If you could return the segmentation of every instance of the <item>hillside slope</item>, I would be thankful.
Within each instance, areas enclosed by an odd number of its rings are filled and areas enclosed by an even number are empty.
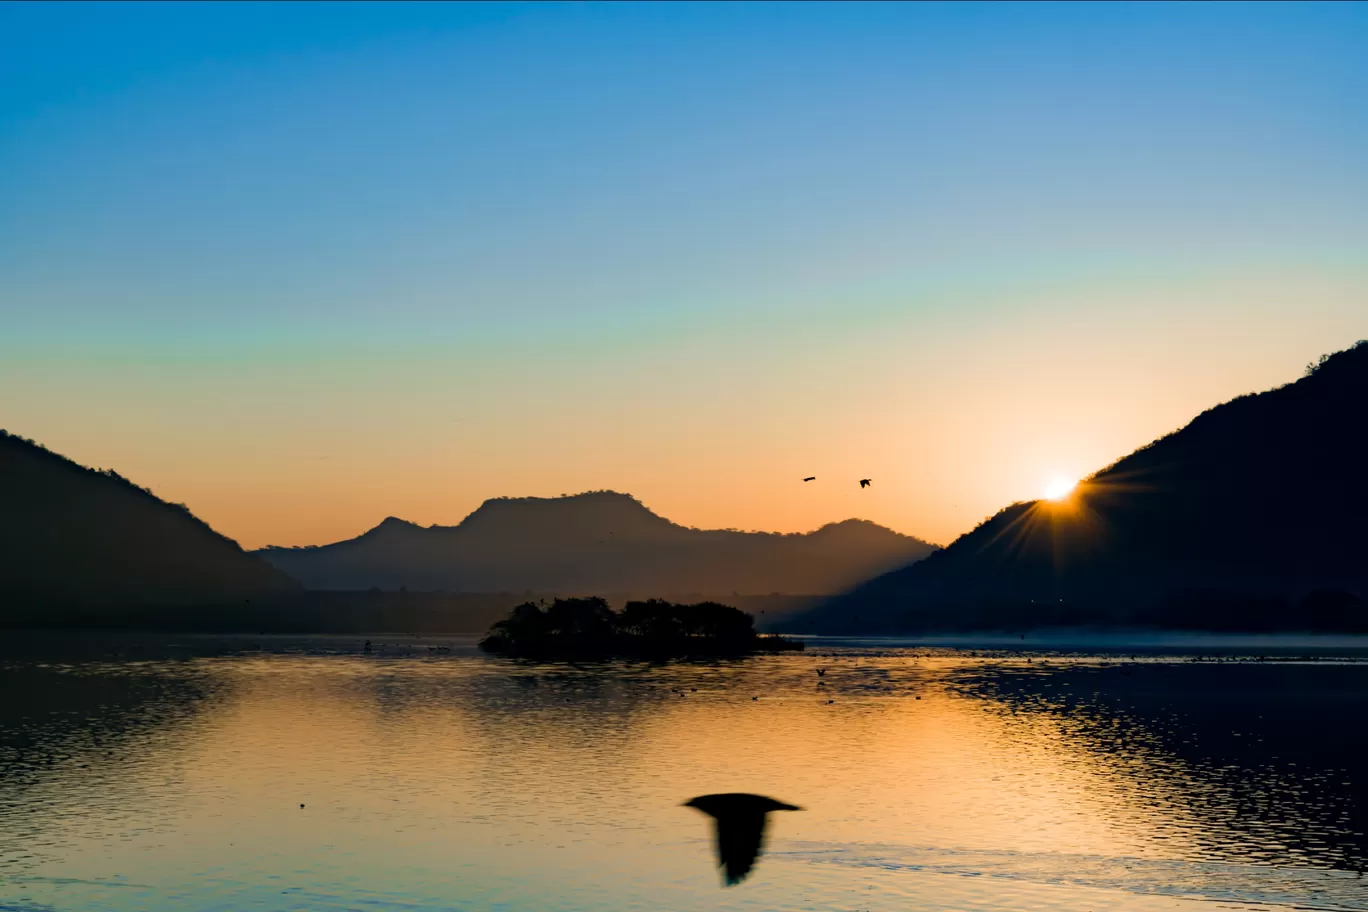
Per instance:
[[[923,562],[876,578],[818,607],[797,622],[796,629],[818,632],[909,632],[943,629],[1018,628],[1056,624],[1153,625],[1219,630],[1368,629],[1368,441],[1368,342],[1328,357],[1297,382],[1263,393],[1243,396],[1201,414],[1187,426],[1135,452],[1087,480],[1065,501],[1015,503]]]
[[[28,616],[65,609],[114,610],[142,607],[194,607],[231,605],[299,590],[297,582],[210,528],[183,507],[167,503],[115,473],[85,468],[26,439],[0,431],[0,617]]]
[[[690,529],[664,519],[630,496],[613,492],[593,492],[558,498],[500,498],[488,500],[456,526],[423,528],[391,517],[356,539],[314,548],[268,548],[257,553],[312,589],[395,589],[578,594],[632,594],[655,596],[791,593],[820,594],[836,593],[864,578],[925,557],[935,546],[862,520],[847,520],[802,535]]]

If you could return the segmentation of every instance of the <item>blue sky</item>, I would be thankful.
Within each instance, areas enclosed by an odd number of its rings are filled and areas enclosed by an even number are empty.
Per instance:
[[[697,525],[800,528],[857,512],[943,541],[1007,499],[1032,496],[1038,474],[1089,472],[1221,398],[1291,378],[1304,361],[1368,334],[1368,53],[1368,6],[1360,4],[671,4],[0,4],[0,423],[91,463],[117,466],[248,542],[323,540],[392,513],[449,522],[487,496],[616,487]],[[798,506],[778,482],[795,447],[836,473],[883,471],[882,501],[817,496]],[[291,502],[302,469],[283,466],[304,446],[354,463],[351,473]],[[1048,440],[1022,444],[1022,428],[1000,415],[1033,408]],[[563,442],[562,465],[529,455],[551,431]],[[354,449],[359,426],[393,443],[362,458]],[[1009,463],[996,470],[965,455],[987,447]],[[908,440],[937,440],[937,456],[913,456]],[[747,455],[729,462],[712,454],[719,440]],[[956,432],[969,418],[1000,431]],[[409,488],[369,479],[407,476]]]

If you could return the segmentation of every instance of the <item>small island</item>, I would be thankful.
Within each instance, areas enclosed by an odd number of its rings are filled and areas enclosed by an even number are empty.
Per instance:
[[[549,604],[525,603],[515,607],[509,617],[494,624],[479,645],[485,651],[502,655],[530,658],[574,658],[730,656],[804,649],[802,641],[756,633],[752,616],[731,606],[713,602],[678,604],[658,599],[628,602],[621,611],[613,611],[602,597],[556,599]]]

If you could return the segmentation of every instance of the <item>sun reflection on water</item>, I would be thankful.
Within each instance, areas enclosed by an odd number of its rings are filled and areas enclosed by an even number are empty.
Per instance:
[[[1338,694],[1341,719],[1359,710],[1365,666],[1198,668],[1189,663],[988,655],[922,649],[793,656],[695,664],[526,665],[465,654],[431,660],[281,655],[25,669],[31,682],[125,682],[126,706],[101,703],[108,686],[64,691],[69,705],[5,716],[0,815],[1,897],[57,908],[406,908],[711,909],[760,903],[766,908],[1108,908],[1145,909],[1204,899],[1362,908],[1364,753],[1343,742],[1294,748],[1285,729],[1306,712],[1294,695]],[[727,892],[718,887],[703,822],[680,801],[715,791],[752,791],[805,806],[772,823],[771,848],[750,881]],[[1278,705],[1257,703],[1273,690],[1284,696]],[[91,741],[91,717],[108,733]]]

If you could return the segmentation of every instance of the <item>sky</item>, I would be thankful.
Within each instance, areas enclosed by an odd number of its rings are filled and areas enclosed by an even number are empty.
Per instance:
[[[354,536],[388,516],[452,525],[487,498],[623,490],[680,524],[800,532],[855,515],[943,544],[1007,504],[1095,471],[1226,399],[1296,379],[1309,361],[1368,335],[1368,4],[114,4],[0,4],[0,425],[90,466],[113,467],[247,546],[316,544]]]

